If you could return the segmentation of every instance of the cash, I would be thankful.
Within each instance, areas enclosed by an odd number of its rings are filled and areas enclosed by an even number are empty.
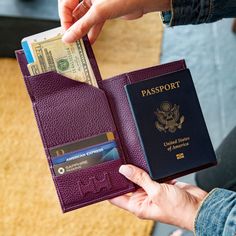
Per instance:
[[[98,87],[97,82],[89,61],[85,48],[83,40],[79,40],[74,43],[70,44],[66,44],[61,41],[63,33],[58,33],[58,27],[56,31],[57,32],[56,36],[52,37],[52,32],[50,37],[45,37],[42,41],[34,40],[29,43],[29,50],[32,55],[33,62],[28,64],[28,68],[31,75],[35,75],[51,71],[55,71],[71,79],[87,83],[93,86]]]

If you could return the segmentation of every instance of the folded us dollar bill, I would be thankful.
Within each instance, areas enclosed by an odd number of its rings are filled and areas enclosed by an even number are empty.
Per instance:
[[[25,53],[28,63],[28,68],[31,75],[35,75],[51,71],[55,71],[71,79],[87,83],[93,86],[97,87],[97,83],[89,60],[85,49],[83,40],[82,39],[70,44],[67,44],[61,41],[64,32],[62,28],[60,27],[24,38],[21,43]]]

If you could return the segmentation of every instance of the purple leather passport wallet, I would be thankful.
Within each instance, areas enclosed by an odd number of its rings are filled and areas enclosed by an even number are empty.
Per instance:
[[[94,203],[127,193],[135,190],[136,186],[118,172],[119,167],[124,163],[131,163],[147,171],[147,166],[139,139],[134,120],[129,105],[124,86],[150,78],[182,70],[186,68],[185,62],[183,60],[122,74],[106,80],[102,80],[93,52],[86,37],[84,41],[88,57],[97,80],[99,88],[80,82],[69,79],[55,72],[49,72],[34,76],[30,76],[27,66],[27,62],[23,50],[16,51],[16,54],[32,104],[52,176],[57,192],[63,212],[67,212]],[[120,158],[118,159],[109,161],[61,175],[56,175],[53,169],[52,159],[50,150],[60,145],[73,143],[75,141],[102,134],[107,132],[113,132]]]

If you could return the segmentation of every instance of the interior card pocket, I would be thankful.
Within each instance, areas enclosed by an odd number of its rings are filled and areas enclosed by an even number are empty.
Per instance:
[[[54,181],[57,188],[63,212],[65,212],[97,202],[111,198],[130,192],[134,190],[134,185],[118,172],[118,170],[121,164],[121,160],[114,160],[116,161],[111,161],[100,164],[99,165],[73,172],[65,175],[54,177]]]
[[[54,72],[50,72],[41,75],[28,77],[27,81],[32,92],[32,96],[34,97],[34,107],[40,131],[46,148],[48,148],[72,141],[111,131],[115,133],[116,132],[116,128],[107,98],[103,90],[100,89],[81,82],[74,81]]]

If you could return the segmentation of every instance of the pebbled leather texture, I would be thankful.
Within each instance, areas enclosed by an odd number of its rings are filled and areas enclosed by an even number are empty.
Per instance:
[[[48,72],[40,75],[30,76],[27,67],[27,62],[23,50],[16,51],[16,55],[19,62],[26,86],[33,105],[35,115],[53,179],[60,201],[63,212],[69,211],[104,200],[127,193],[135,190],[135,186],[117,171],[121,164],[128,162],[147,170],[145,161],[125,92],[124,85],[135,82],[155,76],[180,70],[185,68],[184,60],[141,70],[117,76],[107,80],[102,81],[91,47],[86,38],[84,40],[87,53],[98,82],[100,88],[96,88],[86,84],[69,79],[55,72]],[[121,159],[107,162],[92,167],[72,172],[68,174],[56,177],[53,171],[49,149],[53,147],[103,133],[110,131],[114,133]]]
[[[148,173],[148,170],[144,155],[138,135],[133,117],[131,112],[126,94],[124,88],[125,85],[137,82],[157,76],[184,69],[186,68],[184,59],[179,61],[173,62],[148,68],[143,69],[136,71],[116,76],[106,80],[101,81],[99,84],[101,88],[105,91],[111,106],[113,116],[120,136],[123,149],[124,150],[127,163],[133,164],[147,171]]]
[[[74,81],[54,72],[49,72],[40,75],[32,76],[25,75],[24,79],[33,104],[33,107],[50,168],[63,211],[64,212],[126,193],[134,190],[134,185],[118,172],[120,166],[125,160],[116,126],[114,122],[109,103],[103,90],[94,87],[84,83]],[[49,148],[103,133],[110,131],[114,133],[120,156],[120,161],[113,161],[82,170],[76,171],[62,176],[56,177],[53,170],[51,159],[49,153]],[[20,63],[25,62],[23,52],[19,51],[17,56]],[[88,191],[87,187],[92,189]]]

